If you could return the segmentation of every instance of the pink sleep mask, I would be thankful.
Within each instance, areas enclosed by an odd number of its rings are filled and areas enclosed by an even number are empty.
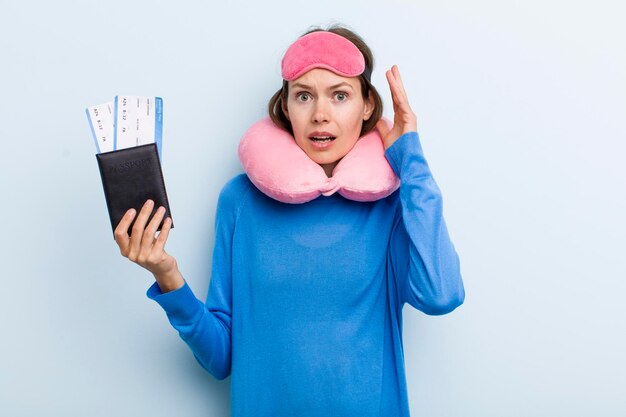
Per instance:
[[[331,32],[317,31],[305,35],[296,40],[287,50],[282,60],[281,71],[284,80],[293,81],[308,71],[314,68],[324,68],[346,77],[355,77],[361,75],[365,69],[365,61],[362,53],[354,44],[344,37]]]
[[[286,203],[305,203],[322,195],[329,196],[336,192],[348,199],[358,201],[374,201],[388,196],[399,187],[400,182],[384,155],[384,147],[380,135],[376,129],[360,138],[355,145],[340,161],[336,166],[331,177],[327,177],[322,167],[312,160],[308,156],[296,143],[292,135],[274,124],[268,116],[252,125],[244,134],[239,144],[238,153],[244,170],[254,185],[261,191],[273,199]]]

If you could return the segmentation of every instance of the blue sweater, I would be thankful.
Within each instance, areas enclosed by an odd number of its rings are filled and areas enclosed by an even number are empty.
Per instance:
[[[206,304],[196,298],[187,283],[177,290],[163,294],[155,282],[146,294],[161,305],[173,326],[191,349],[201,366],[220,380],[231,375],[231,409],[233,417],[409,416],[402,343],[401,309],[406,302],[428,315],[447,314],[464,301],[464,291],[457,254],[451,241],[442,214],[442,197],[423,155],[417,132],[410,132],[400,137],[384,154],[401,181],[400,188],[386,198],[371,202],[354,202],[336,194],[303,204],[281,203],[263,194],[242,174],[229,181],[220,193],[216,215],[216,230],[211,279]]]

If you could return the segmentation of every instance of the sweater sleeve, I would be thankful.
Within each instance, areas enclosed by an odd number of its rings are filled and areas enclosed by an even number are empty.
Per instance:
[[[442,195],[425,160],[417,132],[409,132],[402,135],[385,152],[388,161],[400,179],[399,199],[390,240],[388,257],[396,284],[399,305],[406,303],[427,314],[438,315],[449,313],[463,303],[465,295],[460,269],[459,258],[450,239],[443,215]]]
[[[157,302],[164,310],[171,324],[178,332],[183,341],[189,346],[200,365],[219,380],[229,376],[231,368],[231,332],[232,294],[231,281],[232,239],[237,213],[237,203],[242,195],[232,180],[226,185],[219,196],[215,222],[215,244],[213,253],[211,279],[206,304],[197,299],[186,282],[183,287],[163,294],[156,282],[147,290],[147,296]]]

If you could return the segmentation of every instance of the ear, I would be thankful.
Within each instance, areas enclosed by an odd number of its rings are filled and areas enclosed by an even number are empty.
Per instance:
[[[363,120],[365,121],[369,120],[369,119],[373,113],[374,109],[374,99],[372,94],[369,94],[367,100],[365,100],[363,116]]]
[[[286,118],[290,121],[289,112],[288,114],[287,106],[284,100],[282,98],[281,101],[281,108]]]

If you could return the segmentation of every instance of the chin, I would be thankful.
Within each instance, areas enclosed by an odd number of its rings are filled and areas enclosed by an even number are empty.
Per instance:
[[[308,155],[311,160],[318,164],[330,164],[335,163],[339,161],[344,157],[347,152],[345,154],[337,155],[335,152],[333,155],[327,154],[326,155],[315,152],[311,152],[313,153]]]

